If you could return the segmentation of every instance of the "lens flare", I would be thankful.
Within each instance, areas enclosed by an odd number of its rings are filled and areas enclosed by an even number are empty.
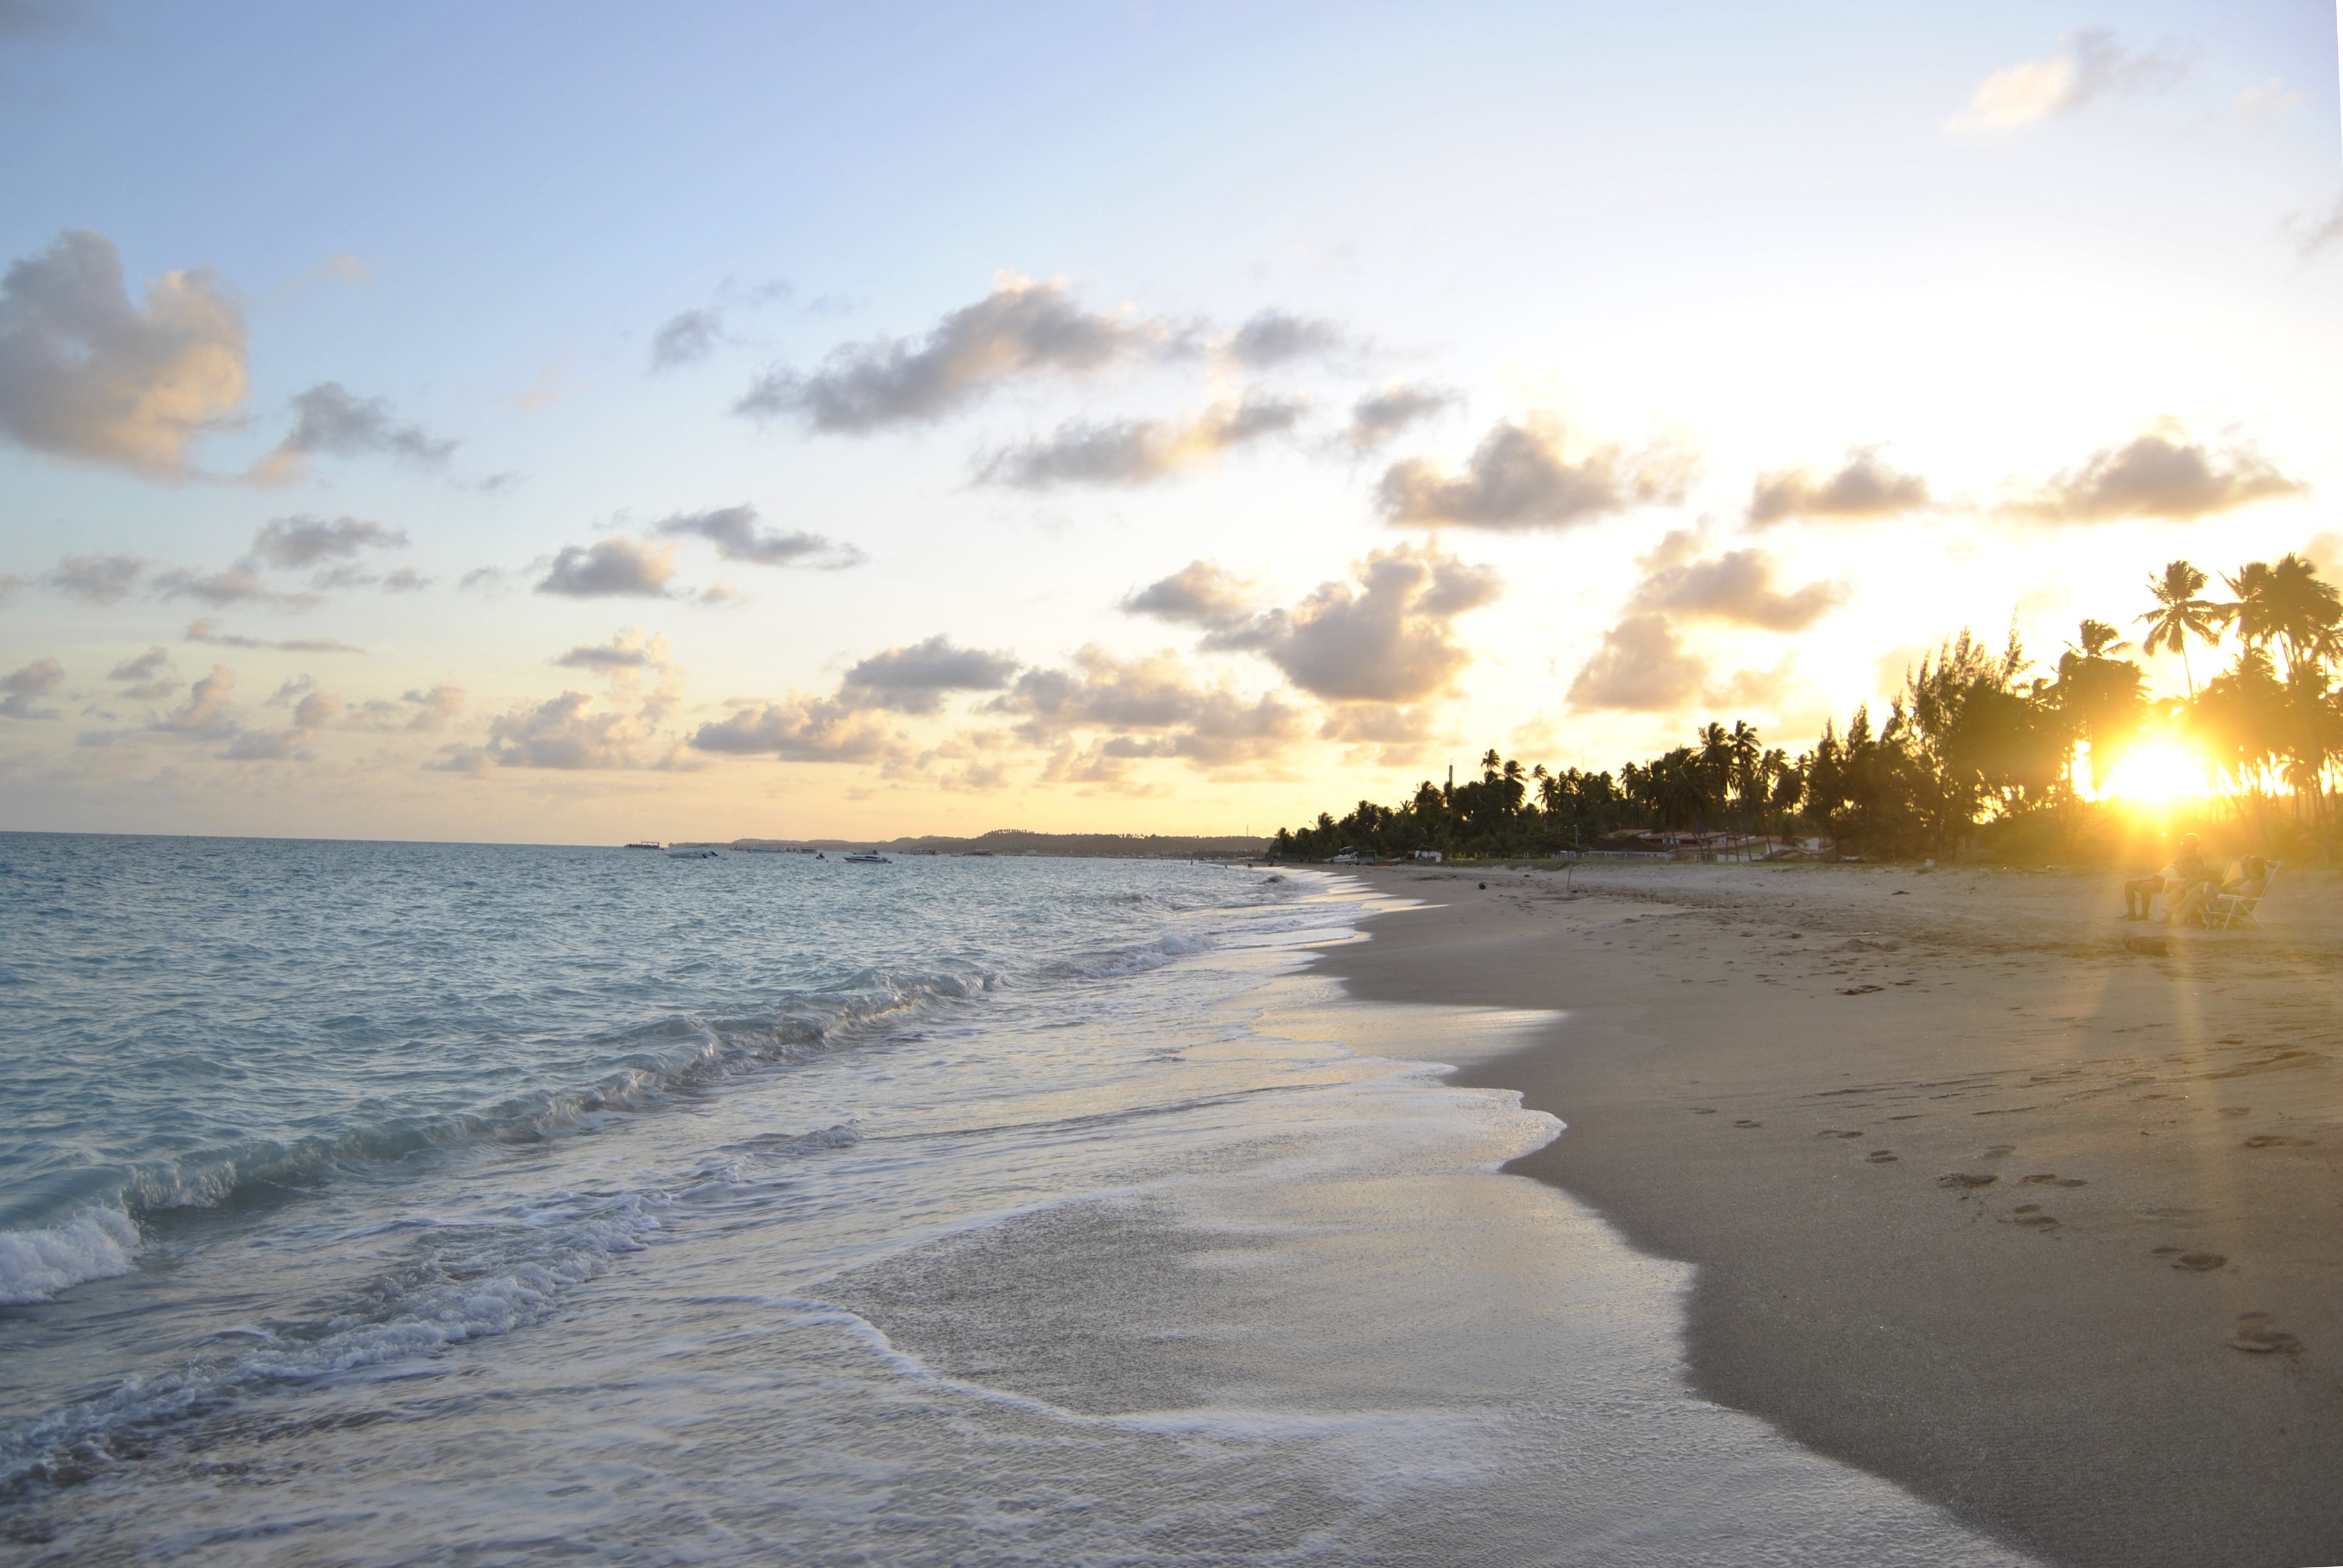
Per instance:
[[[2097,798],[2147,802],[2203,798],[2209,793],[2205,768],[2198,756],[2169,740],[2152,740],[2126,751],[2100,784]]]

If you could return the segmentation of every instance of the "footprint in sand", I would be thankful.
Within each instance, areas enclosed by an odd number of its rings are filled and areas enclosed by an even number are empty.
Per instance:
[[[2015,1217],[2011,1222],[2019,1226],[2046,1229],[2058,1226],[2059,1221],[2050,1215],[2041,1212],[2036,1205],[2022,1205],[2012,1211]]]
[[[1991,1185],[1998,1180],[1996,1175],[1986,1173],[1956,1172],[1940,1176],[1937,1182],[1940,1187],[1951,1190],[1971,1190]]]
[[[2278,1147],[2311,1147],[2311,1141],[2275,1134],[2264,1134],[2248,1138],[2243,1141],[2243,1148],[2258,1149]]]
[[[1884,988],[1875,984],[1866,984],[1850,988],[1840,988],[1837,993],[1843,996],[1855,996],[1881,991]]]
[[[2250,1114],[2251,1108],[2245,1106],[2225,1106],[2218,1108],[2218,1114],[2227,1117],[2237,1117]]]
[[[2250,1312],[2237,1315],[2237,1333],[2227,1342],[2232,1348],[2253,1353],[2298,1353],[2302,1347],[2297,1337],[2275,1327],[2268,1312]]]
[[[1886,1149],[1870,1151],[1865,1157],[1868,1162],[1881,1164],[1897,1161],[1898,1156]]]
[[[2225,1266],[2227,1261],[2225,1255],[2207,1252],[2186,1252],[2177,1257],[2173,1263],[2174,1268],[2195,1272],[2207,1272],[2218,1270]]]
[[[1716,1108],[1692,1108],[1690,1113],[1699,1115],[1708,1115],[1716,1113]]]
[[[1738,1119],[1732,1124],[1737,1128],[1755,1128],[1762,1127],[1762,1121],[1745,1119]]]
[[[1987,1148],[1981,1152],[1980,1158],[1988,1159],[2001,1158],[2014,1152],[2016,1146],[2006,1144],[1997,1144]]]
[[[1824,1130],[1816,1134],[1816,1138],[1832,1138],[1846,1140],[1860,1139],[1863,1135],[1861,1131]]]

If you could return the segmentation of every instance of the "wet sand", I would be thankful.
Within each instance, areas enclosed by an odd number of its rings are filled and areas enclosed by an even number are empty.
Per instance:
[[[2280,884],[2256,934],[2174,931],[2121,921],[2117,879],[2096,875],[1825,867],[1614,866],[1564,872],[1382,869],[1361,879],[1430,907],[1375,916],[1366,940],[1328,950],[1320,963],[1359,999],[1564,1010],[1534,1047],[1468,1069],[1460,1081],[1513,1089],[1570,1125],[1558,1141],[1509,1167],[1590,1201],[1637,1247],[1699,1266],[1688,1307],[1688,1380],[1699,1394],[1765,1418],[1808,1446],[1889,1478],[1986,1533],[2062,1563],[2305,1565],[2343,1560],[2343,883],[2312,872]]]

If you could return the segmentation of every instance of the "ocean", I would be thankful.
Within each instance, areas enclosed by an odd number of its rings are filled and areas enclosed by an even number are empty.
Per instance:
[[[1321,874],[1143,861],[907,857],[884,867],[747,853],[699,861],[611,849],[0,834],[0,1556],[12,1562],[329,1563],[1854,1563],[2025,1561],[1896,1489],[1685,1392],[1679,1346],[1685,1267],[1635,1253],[1573,1199],[1498,1168],[1566,1131],[1506,1093],[1449,1086],[1442,1064],[1515,1044],[1537,1019],[1471,1010],[1364,1008],[1309,972],[1312,945],[1352,940],[1376,895]]]

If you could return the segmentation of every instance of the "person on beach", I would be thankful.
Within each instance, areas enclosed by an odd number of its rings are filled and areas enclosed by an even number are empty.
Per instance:
[[[2167,924],[2177,903],[2167,901],[2165,913],[2157,916],[2155,907],[2157,898],[2185,901],[2190,888],[2209,880],[2197,834],[2183,835],[2175,860],[2156,876],[2126,882],[2126,919],[2145,920],[2152,918]]]
[[[2204,924],[2207,906],[2214,896],[2258,898],[2268,883],[2268,862],[2260,856],[2248,856],[2229,864],[2217,886],[2209,876],[2185,890],[2174,916],[2174,923]]]

